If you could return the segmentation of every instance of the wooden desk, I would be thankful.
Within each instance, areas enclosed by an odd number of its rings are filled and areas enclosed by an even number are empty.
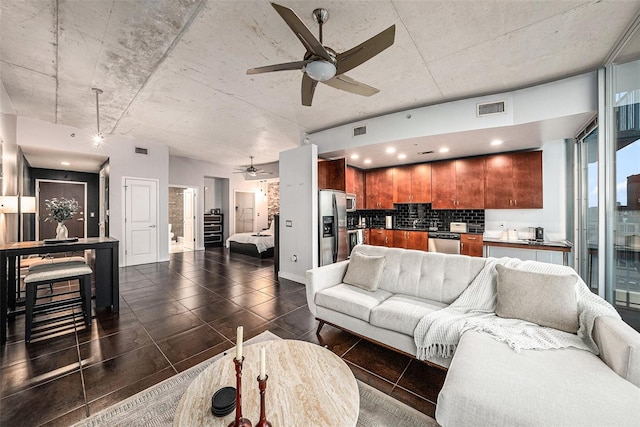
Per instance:
[[[52,244],[46,244],[42,241],[19,242],[0,245],[0,345],[5,345],[7,336],[8,307],[15,309],[15,300],[17,280],[16,270],[18,257],[25,255],[94,250],[95,254],[95,268],[94,273],[96,307],[111,307],[114,312],[119,312],[119,241],[114,238],[83,238],[75,242]]]

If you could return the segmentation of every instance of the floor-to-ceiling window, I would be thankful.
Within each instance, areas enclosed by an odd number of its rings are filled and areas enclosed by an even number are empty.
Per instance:
[[[609,285],[613,287],[608,294],[613,295],[616,305],[620,307],[640,310],[640,60],[624,64],[612,66],[611,98],[613,107],[612,140],[615,151],[613,162],[615,181],[615,203],[613,211],[613,260],[610,275],[613,279]]]

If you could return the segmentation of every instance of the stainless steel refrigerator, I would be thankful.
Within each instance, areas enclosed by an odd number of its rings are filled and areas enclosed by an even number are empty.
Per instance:
[[[318,199],[319,213],[319,266],[326,265],[347,259],[348,255],[347,221],[346,206],[346,197],[345,192],[333,190],[320,190]]]

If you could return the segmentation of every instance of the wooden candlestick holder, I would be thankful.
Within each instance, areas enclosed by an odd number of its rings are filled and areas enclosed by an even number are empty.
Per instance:
[[[266,388],[268,377],[266,374],[264,379],[261,379],[259,375],[257,379],[259,384],[260,398],[260,418],[258,423],[255,427],[272,427],[272,424],[266,419],[265,410],[265,396]]]
[[[244,357],[240,360],[234,358],[235,369],[236,373],[236,412],[234,421],[231,422],[228,427],[252,427],[251,421],[247,419],[242,416],[242,402],[241,397],[242,375],[242,368]]]

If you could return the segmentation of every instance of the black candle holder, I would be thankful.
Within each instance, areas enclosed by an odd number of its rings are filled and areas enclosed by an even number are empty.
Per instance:
[[[262,379],[258,375],[257,380],[259,385],[260,397],[260,418],[258,423],[255,427],[272,427],[272,424],[266,419],[265,410],[265,395],[268,377],[266,374],[264,379]]]
[[[236,412],[234,421],[231,422],[228,427],[252,427],[252,424],[250,420],[243,417],[242,414],[241,388],[242,378],[242,368],[244,357],[240,360],[234,358],[235,369],[236,373]]]

